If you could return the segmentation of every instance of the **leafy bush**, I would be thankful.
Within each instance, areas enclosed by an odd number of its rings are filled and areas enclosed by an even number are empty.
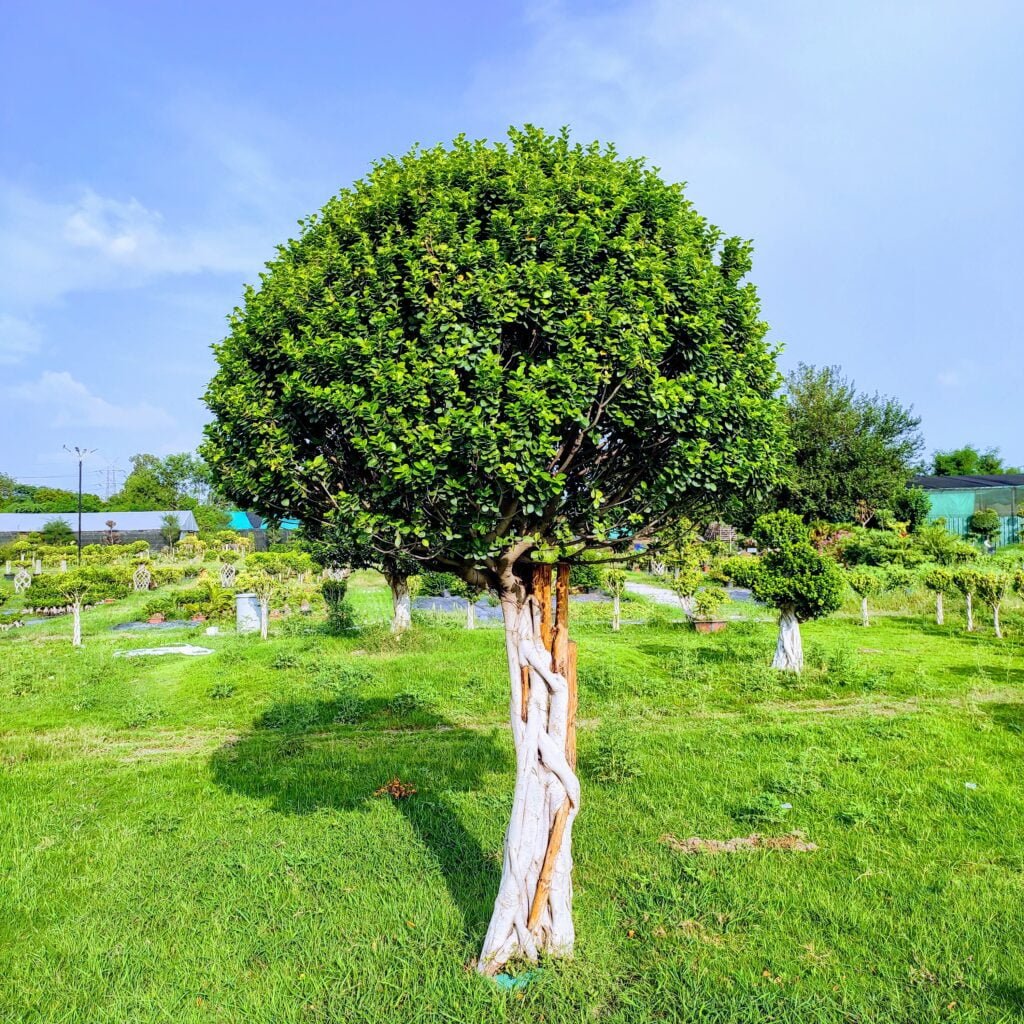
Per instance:
[[[419,593],[424,596],[443,596],[446,592],[452,596],[467,596],[467,586],[461,578],[452,573],[428,571],[419,574],[420,585]]]
[[[580,563],[571,566],[569,574],[569,586],[572,591],[589,591],[601,589],[603,581],[603,574],[600,566],[584,563]]]
[[[720,610],[722,604],[728,599],[728,595],[724,589],[715,585],[704,585],[694,596],[694,611],[697,619],[706,621],[715,619]]]
[[[321,592],[327,606],[328,614],[328,628],[333,633],[338,633],[353,628],[355,624],[354,614],[350,604],[346,600],[348,584],[347,580],[325,580],[321,586]]]
[[[24,597],[34,607],[58,606],[67,603],[67,594],[73,590],[80,591],[87,602],[96,602],[110,598],[119,599],[128,595],[133,588],[131,567],[121,567],[98,565],[86,565],[68,572],[36,576]]]

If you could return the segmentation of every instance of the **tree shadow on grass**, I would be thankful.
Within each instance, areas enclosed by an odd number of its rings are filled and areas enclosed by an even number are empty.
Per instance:
[[[343,696],[330,700],[317,699],[289,701],[273,705],[253,723],[253,729],[218,749],[211,757],[212,778],[226,789],[256,799],[270,799],[278,813],[301,815],[327,808],[343,811],[368,810],[383,785],[396,778],[417,788],[415,795],[393,800],[433,862],[460,913],[466,939],[477,944],[485,930],[499,882],[500,863],[487,854],[459,817],[452,795],[480,790],[485,773],[509,767],[513,761],[495,733],[455,727],[428,709],[417,708],[395,715],[392,703]],[[388,851],[367,851],[369,857],[376,852],[383,863]]]
[[[995,724],[1024,739],[1024,703],[992,703],[987,705],[986,710]]]

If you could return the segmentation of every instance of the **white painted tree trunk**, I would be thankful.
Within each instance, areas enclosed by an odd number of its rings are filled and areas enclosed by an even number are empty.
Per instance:
[[[391,591],[393,604],[392,632],[397,634],[403,632],[411,627],[411,597],[407,575],[386,573],[385,575]]]
[[[861,622],[862,626],[867,627],[870,625],[867,596],[861,596]]]
[[[261,638],[265,640],[268,638],[269,620],[269,597],[264,596],[260,596],[259,600],[260,608],[260,632]]]
[[[803,670],[804,663],[801,634],[797,617],[792,608],[784,608],[780,611],[778,640],[772,668],[799,673]]]
[[[1002,639],[1002,635],[1000,621],[1000,605],[997,603],[993,605],[993,618],[995,634],[997,638]]]
[[[937,625],[941,626],[944,625],[944,601],[942,592],[939,590],[936,594],[936,619]]]
[[[569,687],[565,677],[551,670],[552,658],[540,638],[540,608],[532,596],[521,604],[513,593],[501,594],[511,692],[510,715],[516,758],[516,778],[510,822],[505,837],[502,877],[478,964],[479,972],[493,976],[514,956],[533,961],[541,954],[569,955],[573,948],[571,831],[580,800],[580,784],[565,755],[569,713]],[[554,855],[548,897],[537,909],[531,928],[531,914],[552,832],[562,824],[562,840]],[[528,667],[529,686],[524,717],[523,667]]]
[[[621,626],[620,609],[620,596],[616,593],[613,597],[612,622],[612,631],[619,631]]]
[[[967,631],[970,632],[974,631],[973,608],[972,593],[968,593],[965,595],[966,605],[966,609]]]
[[[475,605],[474,601],[471,597],[467,599],[466,629],[475,629],[476,624]]]
[[[71,607],[73,619],[73,623],[72,640],[73,646],[78,647],[82,646],[82,639],[81,618],[82,604],[81,599],[76,598],[72,603]]]

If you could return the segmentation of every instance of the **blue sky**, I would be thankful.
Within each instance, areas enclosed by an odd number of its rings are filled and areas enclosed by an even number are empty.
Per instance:
[[[1024,463],[1020,410],[1024,383],[1021,237],[1024,226],[1024,5],[1008,2],[780,2],[414,3],[125,2],[7,4],[0,41],[0,469],[34,482],[70,485],[73,473],[62,444],[98,448],[91,470],[126,466],[134,451],[163,453],[195,447],[206,415],[199,398],[213,367],[209,345],[224,334],[225,316],[296,222],[364,172],[374,157],[455,136],[500,137],[510,123],[569,124],[578,138],[613,141],[623,153],[645,155],[671,179],[684,181],[699,210],[726,230],[755,240],[754,274],[774,339],[786,345],[781,364],[839,362],[862,388],[896,395],[920,412],[929,449],[972,442]]]

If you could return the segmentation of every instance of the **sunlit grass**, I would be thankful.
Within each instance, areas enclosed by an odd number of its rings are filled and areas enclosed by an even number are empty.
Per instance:
[[[418,617],[412,634],[395,641],[385,626],[390,597],[380,577],[359,574],[350,591],[363,630],[334,638],[306,618],[275,622],[269,642],[197,629],[130,635],[110,632],[142,596],[87,613],[84,649],[71,649],[68,620],[59,619],[0,636],[0,1021],[431,1021],[1000,1022],[1024,1017],[1023,618],[1011,610],[1002,644],[986,625],[967,636],[953,607],[942,630],[926,614],[883,614],[865,631],[855,609],[804,628],[809,668],[799,679],[768,670],[775,630],[769,621],[734,621],[721,635],[696,635],[673,610],[631,600],[622,617],[645,622],[611,633],[607,605],[576,605],[574,633],[580,645],[580,764],[585,800],[576,831],[577,957],[548,966],[529,987],[509,995],[465,969],[478,950],[495,892],[513,775],[500,630],[462,630],[461,615]],[[663,835],[717,837],[803,831],[818,851],[686,857],[660,841]],[[204,644],[216,652],[203,658],[114,659],[114,649],[178,641]],[[396,775],[418,791],[405,801],[373,795]],[[735,604],[727,612],[765,618],[765,610]]]

